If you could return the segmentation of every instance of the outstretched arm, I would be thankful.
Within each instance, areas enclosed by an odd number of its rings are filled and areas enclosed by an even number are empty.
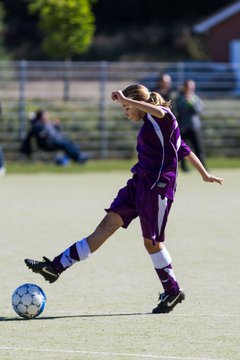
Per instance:
[[[213,175],[209,174],[201,162],[196,155],[192,152],[187,156],[184,158],[186,159],[195,167],[202,177],[204,181],[209,182],[215,182],[220,184],[221,186],[223,183],[224,179],[222,178],[217,177]]]
[[[126,105],[124,106],[134,107],[146,113],[150,113],[150,114],[159,118],[163,118],[164,114],[165,116],[165,111],[160,107],[143,101],[139,101],[128,98],[124,96],[121,90],[120,90],[113,92],[111,97],[113,101],[118,101],[122,106]]]

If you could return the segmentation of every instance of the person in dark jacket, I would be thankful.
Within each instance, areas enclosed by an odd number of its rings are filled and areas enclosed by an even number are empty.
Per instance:
[[[157,92],[163,97],[165,101],[170,101],[172,98],[172,79],[170,75],[166,73],[162,73],[158,78],[157,83],[153,91]]]
[[[204,151],[202,141],[201,124],[200,115],[202,111],[203,107],[203,103],[199,97],[195,94],[196,85],[193,80],[186,80],[183,85],[182,89],[179,94],[176,98],[175,103],[175,109],[177,114],[178,122],[182,138],[188,145],[189,141],[195,153],[206,168]],[[181,162],[181,167],[183,171],[188,171],[188,168],[184,159]]]

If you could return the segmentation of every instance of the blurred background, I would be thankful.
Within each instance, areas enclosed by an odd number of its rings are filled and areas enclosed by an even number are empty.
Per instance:
[[[111,102],[110,96],[112,91],[123,88],[134,81],[142,83],[152,90],[156,88],[159,75],[166,73],[170,75],[172,80],[171,88],[173,100],[185,81],[192,78],[196,84],[196,92],[202,100],[204,105],[201,116],[204,148],[208,158],[215,157],[240,158],[240,1],[218,0],[195,2],[191,0],[166,1],[162,0],[152,0],[148,2],[141,0],[122,0],[118,2],[110,0],[1,0],[0,5],[0,96],[1,108],[0,131],[0,142],[6,161],[12,162],[22,160],[19,150],[21,142],[27,133],[32,116],[39,109],[47,109],[52,117],[61,120],[62,131],[66,134],[94,159],[128,159],[135,156],[135,138],[138,127],[133,125],[124,118],[120,108]],[[36,147],[32,161],[50,159]]]

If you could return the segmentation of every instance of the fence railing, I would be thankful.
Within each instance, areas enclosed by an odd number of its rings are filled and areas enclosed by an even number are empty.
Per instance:
[[[110,96],[112,91],[123,88],[133,82],[141,82],[152,90],[155,86],[159,74],[166,72],[170,74],[172,78],[173,91],[178,91],[184,80],[192,78],[196,81],[198,92],[205,102],[205,107],[203,119],[204,140],[208,154],[219,154],[219,149],[223,155],[239,156],[240,107],[239,103],[240,91],[240,64],[228,64],[204,62],[155,63],[129,62],[43,62],[22,60],[18,62],[0,62],[0,99],[2,103],[3,112],[0,124],[0,142],[3,146],[7,156],[14,157],[19,146],[19,141],[23,137],[28,126],[28,118],[30,113],[40,108],[46,108],[50,110],[52,116],[60,118],[63,124],[63,130],[70,134],[86,150],[92,152],[93,156],[102,158],[117,157],[131,157],[134,153],[134,137],[137,131],[123,117],[120,108],[112,103]]]

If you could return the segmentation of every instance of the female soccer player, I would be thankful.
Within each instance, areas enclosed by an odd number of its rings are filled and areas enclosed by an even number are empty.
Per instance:
[[[137,138],[138,163],[131,169],[133,177],[127,182],[126,186],[121,189],[108,209],[106,209],[107,214],[92,234],[75,243],[51,261],[45,257],[40,261],[25,259],[25,263],[33,272],[41,274],[45,279],[51,283],[56,281],[61,273],[78,261],[82,261],[88,258],[90,254],[94,252],[120,227],[127,228],[133,219],[139,216],[145,247],[151,258],[155,269],[165,291],[159,297],[159,304],[151,312],[156,313],[168,313],[186,297],[177,281],[171,265],[172,260],[169,253],[164,245],[164,233],[168,216],[175,194],[178,162],[184,157],[197,168],[204,181],[211,182],[223,183],[223,179],[209,174],[198,159],[181,139],[177,121],[170,109],[170,103],[165,101],[158,93],[151,92],[141,84],[132,84],[122,91],[112,92],[112,100],[118,102],[122,107],[127,118],[135,122],[143,120],[143,124]]]

